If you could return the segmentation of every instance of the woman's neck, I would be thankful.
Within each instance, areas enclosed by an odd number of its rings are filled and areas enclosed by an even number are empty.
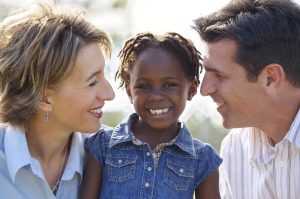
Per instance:
[[[45,124],[37,122],[31,122],[26,129],[25,132],[29,150],[32,156],[44,162],[49,162],[56,158],[61,156],[64,153],[65,149],[69,142],[71,138],[72,132],[63,132],[50,127],[45,123]]]
[[[40,164],[44,174],[44,176],[54,194],[56,193],[58,187],[65,168],[67,164],[72,141],[72,132],[67,132],[60,130],[49,123],[42,121],[35,120],[30,122],[25,131],[28,146],[31,156],[38,160]]]

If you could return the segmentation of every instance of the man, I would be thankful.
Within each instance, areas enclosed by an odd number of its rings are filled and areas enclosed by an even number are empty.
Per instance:
[[[295,3],[288,0],[236,0],[228,3],[225,7],[214,13],[200,18],[195,21],[195,27],[206,44],[206,52],[203,64],[206,70],[201,87],[201,95],[210,96],[218,106],[217,110],[222,115],[224,128],[236,128],[231,131],[222,142],[221,155],[224,160],[220,170],[220,189],[222,198],[245,199],[249,198],[258,199],[294,199],[300,197],[300,68],[300,7]]]

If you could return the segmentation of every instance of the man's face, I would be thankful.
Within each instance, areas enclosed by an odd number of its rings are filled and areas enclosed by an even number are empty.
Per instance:
[[[256,126],[261,121],[262,113],[264,110],[264,104],[267,102],[262,102],[265,96],[261,80],[250,82],[247,78],[246,70],[239,64],[235,60],[235,56],[237,47],[234,41],[229,39],[224,39],[216,42],[207,44],[206,53],[204,59],[204,63],[205,72],[200,91],[203,96],[210,96],[217,105],[218,106],[217,111],[223,116],[223,124],[225,128],[235,128],[251,126]]]

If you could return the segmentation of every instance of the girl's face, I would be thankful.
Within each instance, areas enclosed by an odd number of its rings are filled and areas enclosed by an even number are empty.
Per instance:
[[[130,78],[129,83],[125,84],[127,93],[132,100],[135,110],[140,117],[140,119],[153,129],[163,129],[175,126],[172,125],[177,125],[177,121],[185,107],[187,99],[191,99],[197,90],[197,80],[192,81],[188,79],[178,59],[169,53],[161,49],[149,48],[140,54],[130,74]]]
[[[97,43],[93,43],[85,46],[80,49],[73,70],[69,76],[53,90],[48,90],[47,97],[52,109],[50,113],[48,123],[55,129],[59,129],[70,132],[78,131],[83,132],[94,132],[100,129],[100,119],[102,116],[102,108],[106,100],[112,100],[114,97],[114,93],[109,83],[104,76],[104,69],[105,61],[101,50]]]

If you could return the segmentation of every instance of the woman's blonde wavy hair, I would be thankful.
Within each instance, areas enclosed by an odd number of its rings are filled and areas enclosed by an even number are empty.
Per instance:
[[[29,7],[25,7],[12,14],[3,20],[0,25],[0,122],[16,125],[25,125],[36,113],[38,103],[43,96],[45,88],[54,88],[70,74],[73,68],[79,49],[90,43],[97,42],[109,58],[112,48],[110,39],[106,33],[84,19],[84,13],[80,10],[64,6],[56,6],[40,2]]]

